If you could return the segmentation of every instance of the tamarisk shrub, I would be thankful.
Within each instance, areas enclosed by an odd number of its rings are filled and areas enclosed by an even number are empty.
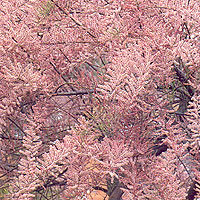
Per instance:
[[[0,155],[0,191],[2,198],[15,199],[91,199],[94,192],[100,190],[105,193],[105,198],[112,200],[122,199],[171,200],[196,199],[200,198],[199,147],[200,130],[199,125],[199,92],[200,14],[200,2],[193,0],[121,0],[93,0],[89,1],[77,0],[15,0],[11,1],[4,0],[0,2]]]

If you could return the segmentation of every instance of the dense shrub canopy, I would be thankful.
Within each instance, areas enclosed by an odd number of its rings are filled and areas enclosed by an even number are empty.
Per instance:
[[[74,0],[1,0],[0,5],[0,143],[0,193],[3,198],[14,199],[95,199],[94,192],[101,191],[106,199],[113,200],[121,199],[126,200],[179,200],[200,198],[200,141],[200,118],[199,114],[200,104],[200,2],[195,0]]]

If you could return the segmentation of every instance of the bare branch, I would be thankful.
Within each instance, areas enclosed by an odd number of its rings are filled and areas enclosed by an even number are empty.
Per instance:
[[[77,91],[66,92],[60,93],[56,93],[51,96],[51,97],[60,96],[72,96],[83,95],[95,93],[95,90],[93,89],[89,90],[87,90]]]

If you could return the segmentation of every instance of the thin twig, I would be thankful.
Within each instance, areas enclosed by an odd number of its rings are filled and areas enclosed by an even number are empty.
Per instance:
[[[54,63],[50,62],[50,63],[53,67],[54,69],[57,73],[58,74],[60,75],[65,82],[69,82],[67,80],[56,67],[56,65]]]
[[[12,122],[17,128],[19,128],[22,133],[26,136],[27,136],[27,132],[26,134],[21,127],[14,121],[10,118],[7,119]]]
[[[55,71],[56,71],[58,75],[60,75],[63,80],[67,83],[68,83],[68,81],[61,73],[56,67],[56,65],[50,61],[50,63],[53,67]],[[69,84],[68,84],[70,88],[74,91],[76,90]]]
[[[61,96],[72,96],[83,95],[95,93],[95,90],[91,89],[92,90],[88,90],[76,91],[67,92],[59,93],[52,94],[52,96],[50,97]]]
[[[180,162],[183,166],[189,177],[192,182],[194,182],[194,181],[191,176],[189,171],[188,170],[186,166],[177,154],[177,157]]]
[[[83,30],[86,30],[88,34],[94,38],[96,38],[96,36],[91,33],[88,29],[89,28],[84,27],[83,24],[71,16],[66,12],[56,3],[52,0],[51,0],[54,4],[61,12],[67,16],[78,26],[83,28]]]

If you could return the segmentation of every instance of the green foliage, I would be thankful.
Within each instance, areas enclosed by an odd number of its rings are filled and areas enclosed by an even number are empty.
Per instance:
[[[9,192],[8,188],[10,187],[7,185],[5,185],[1,187],[0,190],[0,199],[4,199],[5,198],[5,194],[6,196]]]
[[[48,1],[47,1],[43,3],[42,4],[40,8],[38,9],[39,15],[40,16],[42,16],[44,18],[50,15],[50,14],[54,7],[54,5],[50,0]]]

